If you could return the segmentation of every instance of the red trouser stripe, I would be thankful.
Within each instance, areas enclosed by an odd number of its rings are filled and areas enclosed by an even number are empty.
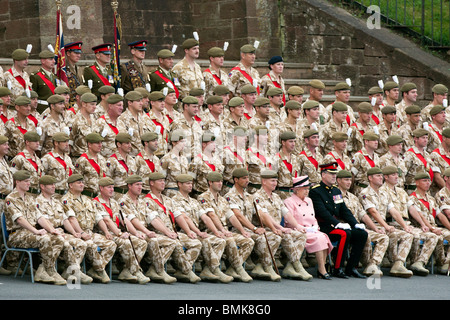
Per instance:
[[[341,239],[339,240],[337,257],[336,258],[335,268],[339,268],[341,263],[341,261],[345,246],[346,242],[346,239],[347,235],[345,231],[341,229],[336,229],[332,231],[331,230],[330,234],[334,234],[340,236]]]

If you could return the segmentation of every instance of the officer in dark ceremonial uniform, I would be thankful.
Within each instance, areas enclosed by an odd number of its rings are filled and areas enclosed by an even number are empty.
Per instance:
[[[77,64],[81,57],[82,53],[82,48],[83,42],[79,41],[69,43],[64,46],[66,59],[66,66],[65,70],[68,82],[67,85],[70,89],[70,95],[69,104],[68,108],[72,108],[76,103],[76,88],[83,84],[82,69],[78,68]]]
[[[101,86],[106,85],[115,86],[115,83],[111,66],[111,54],[112,44],[108,43],[105,43],[92,48],[95,54],[95,62],[90,66],[85,67],[83,71],[84,84],[90,87],[92,93],[96,95],[100,101],[100,94],[98,90]],[[91,85],[90,80],[92,80],[92,88]]]
[[[121,65],[121,86],[123,89],[125,94],[139,87],[145,87],[149,80],[148,74],[147,74],[145,66],[143,62],[147,48],[147,40],[140,40],[128,44],[132,56],[129,61]]]
[[[327,233],[332,243],[338,241],[337,252],[334,265],[333,276],[341,278],[347,278],[351,276],[359,278],[366,278],[356,270],[359,261],[368,236],[363,225],[359,224],[351,212],[344,203],[341,191],[335,186],[337,170],[337,163],[333,162],[320,165],[322,180],[319,184],[311,188],[309,196],[312,200],[316,216],[321,231]],[[344,272],[343,267],[347,259],[347,264]],[[348,257],[348,249],[350,249],[350,254]]]

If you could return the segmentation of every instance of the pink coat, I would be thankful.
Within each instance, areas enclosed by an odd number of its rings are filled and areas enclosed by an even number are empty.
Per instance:
[[[315,226],[318,230],[318,224],[315,215],[313,204],[311,199],[307,197],[303,200],[298,197],[293,193],[290,197],[284,200],[285,205],[296,220],[298,224],[306,228],[313,227]],[[333,248],[331,242],[329,239],[328,235],[320,231],[314,232],[307,232],[307,241],[305,249],[308,253],[312,253],[323,250],[328,249],[328,254]],[[286,220],[285,222],[285,227],[292,228]]]

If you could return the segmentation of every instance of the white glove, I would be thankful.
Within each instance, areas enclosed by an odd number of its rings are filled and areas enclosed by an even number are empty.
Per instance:
[[[338,223],[336,226],[336,228],[347,230],[352,228],[350,226],[348,223]]]
[[[316,233],[318,230],[317,226],[310,226],[312,227],[307,227],[306,230],[307,233]]]
[[[362,229],[360,230],[365,230],[365,225],[361,223],[357,224],[355,224],[355,228]]]

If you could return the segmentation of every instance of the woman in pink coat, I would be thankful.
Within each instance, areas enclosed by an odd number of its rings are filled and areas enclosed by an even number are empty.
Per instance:
[[[308,176],[302,176],[293,179],[293,194],[284,201],[285,206],[289,209],[289,213],[284,218],[285,227],[302,231],[306,231],[307,237],[307,241],[305,249],[309,253],[315,253],[318,265],[318,277],[322,279],[331,279],[331,277],[326,271],[325,263],[327,256],[333,248],[331,242],[326,234],[319,231],[318,223],[316,219],[312,200],[308,197],[310,184]]]

